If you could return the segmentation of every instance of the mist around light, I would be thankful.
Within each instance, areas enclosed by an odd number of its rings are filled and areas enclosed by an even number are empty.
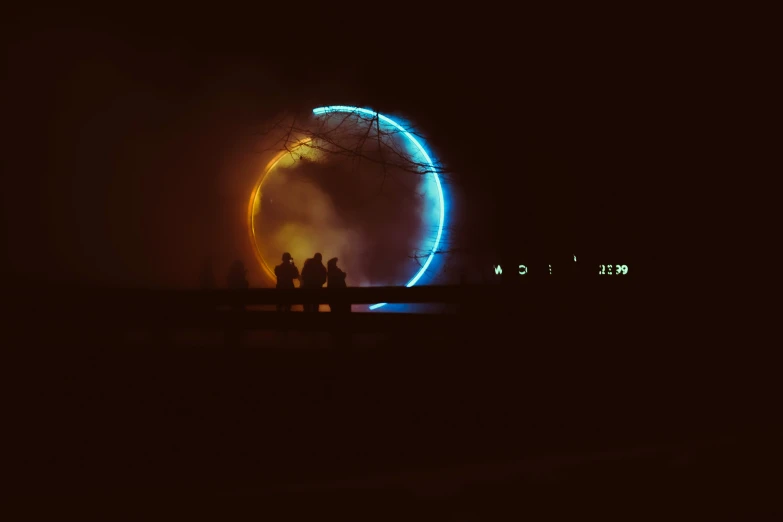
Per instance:
[[[375,124],[370,119],[352,115],[334,115],[338,117],[320,121],[313,140],[284,154],[272,164],[256,191],[251,212],[252,235],[268,276],[283,252],[291,252],[299,268],[315,252],[321,252],[326,260],[337,256],[350,286],[404,285],[421,270],[423,260],[413,255],[431,251],[436,237],[440,206],[432,175],[425,175],[415,164],[421,161],[401,136]],[[319,139],[328,132],[329,140]]]

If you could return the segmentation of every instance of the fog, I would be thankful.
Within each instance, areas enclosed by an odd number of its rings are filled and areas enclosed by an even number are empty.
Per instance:
[[[286,167],[272,169],[261,187],[258,212],[254,218],[256,237],[260,252],[270,267],[278,263],[282,252],[291,252],[299,266],[316,252],[321,252],[326,260],[337,256],[340,266],[348,273],[347,282],[351,286],[403,285],[417,273],[421,265],[414,256],[424,244],[432,244],[430,215],[435,204],[429,191],[427,176],[372,161],[377,151],[367,150],[363,153],[366,159],[322,154],[314,160],[298,159]]]

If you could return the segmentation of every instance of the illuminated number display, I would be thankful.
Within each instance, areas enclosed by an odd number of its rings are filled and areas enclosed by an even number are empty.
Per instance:
[[[628,273],[628,266],[624,264],[622,265],[607,265],[601,264],[603,265],[599,265],[599,275],[624,275]]]
[[[628,273],[629,269],[628,265],[624,264],[601,264],[599,267],[599,275],[625,275]],[[524,275],[528,274],[528,267],[523,264],[519,264],[517,273],[520,275]],[[500,265],[492,265],[495,276],[503,274],[503,270]],[[553,266],[549,263],[548,267],[548,271],[550,275],[554,274]]]

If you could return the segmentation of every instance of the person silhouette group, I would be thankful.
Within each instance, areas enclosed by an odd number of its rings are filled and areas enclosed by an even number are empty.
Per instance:
[[[290,253],[287,252],[282,254],[282,263],[276,266],[274,270],[277,279],[276,288],[281,289],[291,289],[295,288],[293,280],[301,278],[298,270]],[[277,304],[277,310],[286,312],[290,311],[291,305],[289,304]]]
[[[331,258],[327,264],[327,287],[338,289],[347,287],[346,282],[346,273],[337,266],[338,258]],[[351,311],[351,304],[347,302],[333,301],[329,303],[331,312],[338,312],[342,313]]]
[[[300,273],[290,254],[286,252],[282,257],[283,262],[274,269],[277,280],[276,288],[294,288],[294,279],[300,279],[300,288],[311,289],[322,288],[326,283],[328,288],[346,288],[346,273],[337,266],[338,258],[331,258],[325,267],[323,263],[323,257],[321,253],[315,253],[313,257],[306,260]],[[350,303],[342,303],[330,302],[330,311],[335,312],[350,312]],[[304,304],[304,312],[319,312],[319,304]],[[290,311],[291,306],[282,304],[277,307],[278,311]]]

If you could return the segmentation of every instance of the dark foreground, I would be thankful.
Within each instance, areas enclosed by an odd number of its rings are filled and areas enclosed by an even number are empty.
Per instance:
[[[110,513],[146,519],[183,519],[200,514],[215,520],[230,520],[247,513],[273,520],[358,517],[364,520],[494,520],[530,516],[573,520],[598,516],[620,519],[746,519],[780,512],[780,423],[775,372],[764,342],[731,333],[730,326],[701,321],[688,305],[661,306],[661,293],[612,287],[587,295],[576,286],[543,299],[522,296],[517,301],[462,307],[462,314],[389,317],[355,334],[316,331],[227,334],[213,314],[198,316],[203,333],[175,309],[162,324],[188,325],[190,334],[172,333],[140,316],[117,322],[112,306],[93,307],[70,295],[71,307],[28,307],[6,331],[9,375],[3,426],[7,436],[7,492],[14,500],[15,519],[117,518]],[[140,333],[127,325],[145,324]]]

